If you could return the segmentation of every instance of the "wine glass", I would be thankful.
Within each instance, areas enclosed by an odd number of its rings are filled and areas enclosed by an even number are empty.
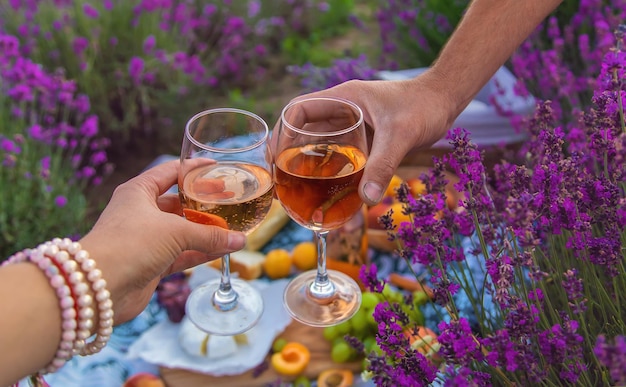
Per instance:
[[[189,220],[207,224],[217,225],[246,233],[252,232],[268,214],[273,198],[273,185],[270,153],[268,143],[269,130],[265,121],[254,113],[232,108],[218,108],[201,112],[192,117],[186,125],[180,158],[179,195],[183,208],[183,214]],[[260,293],[244,280],[230,277],[230,254],[222,257],[220,279],[204,283],[193,290],[186,303],[186,315],[200,329],[208,333],[218,335],[235,335],[246,331],[256,324],[263,311],[263,301]]]
[[[313,231],[317,242],[318,263],[317,269],[302,273],[290,281],[284,293],[285,306],[293,318],[305,324],[318,327],[335,325],[350,318],[359,308],[361,301],[361,291],[356,282],[344,273],[326,269],[326,237],[330,230],[339,228],[351,219],[361,208],[362,202],[358,193],[358,187],[368,155],[368,148],[362,110],[355,104],[346,100],[335,98],[308,98],[290,102],[282,111],[275,141],[274,179],[276,196],[290,217],[300,225]]]

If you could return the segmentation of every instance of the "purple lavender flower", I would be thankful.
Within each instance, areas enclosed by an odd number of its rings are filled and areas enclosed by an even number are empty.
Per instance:
[[[128,68],[128,72],[135,85],[139,85],[141,83],[142,75],[144,68],[145,64],[143,59],[135,56],[130,60]]]
[[[613,385],[622,385],[626,384],[626,338],[620,335],[615,337],[613,343],[609,343],[604,335],[600,335],[597,339],[593,351],[599,362],[606,367],[609,372]]]
[[[55,197],[54,202],[56,206],[61,208],[65,206],[66,205],[68,201],[66,197],[62,195],[58,195],[60,196]]]
[[[99,11],[91,5],[86,3],[83,6],[83,11],[85,15],[89,18],[93,19],[97,19],[99,16]]]
[[[148,54],[152,52],[156,44],[156,39],[153,35],[149,35],[144,41],[143,45],[143,49],[146,54]]]

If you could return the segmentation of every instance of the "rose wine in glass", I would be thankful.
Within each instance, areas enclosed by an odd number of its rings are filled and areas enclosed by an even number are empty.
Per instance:
[[[314,232],[318,246],[318,260],[317,269],[302,273],[289,282],[284,294],[284,302],[289,313],[297,320],[310,326],[328,326],[337,324],[348,319],[358,310],[361,300],[361,294],[358,284],[342,272],[326,270],[326,237],[328,232],[345,224],[360,210],[362,203],[358,193],[358,187],[368,155],[368,150],[362,110],[350,101],[332,98],[308,98],[290,103],[283,109],[275,141],[274,175],[276,196],[290,217],[296,222]]]
[[[187,124],[181,154],[181,172],[179,178],[179,195],[183,208],[183,214],[188,220],[250,233],[256,228],[269,212],[273,198],[273,184],[268,143],[269,130],[266,123],[255,114],[240,109],[223,108],[204,111],[191,118]],[[221,278],[201,285],[193,290],[186,303],[186,316],[203,331],[217,335],[235,335],[249,330],[259,319],[263,310],[263,301],[260,293],[244,280],[230,278],[230,257],[227,253],[222,259]]]

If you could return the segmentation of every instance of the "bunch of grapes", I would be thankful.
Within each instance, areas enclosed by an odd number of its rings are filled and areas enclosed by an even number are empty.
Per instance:
[[[347,341],[346,337],[355,337],[362,343],[366,354],[374,351],[380,354],[380,349],[376,341],[376,335],[378,331],[378,325],[373,316],[374,310],[379,303],[387,302],[394,307],[399,308],[408,316],[410,325],[416,325],[420,326],[424,324],[424,316],[419,308],[429,300],[425,292],[419,291],[407,294],[393,288],[387,284],[381,293],[369,292],[363,292],[361,307],[352,318],[344,322],[334,326],[325,327],[323,333],[325,339],[332,343],[331,350],[331,359],[338,364],[358,359],[363,354],[356,351]]]
[[[185,303],[191,291],[184,273],[176,273],[162,279],[156,289],[157,303],[165,309],[169,320],[175,323],[179,323],[185,315]]]

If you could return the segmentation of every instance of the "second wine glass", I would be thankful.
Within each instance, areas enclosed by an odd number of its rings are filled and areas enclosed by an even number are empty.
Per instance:
[[[252,232],[268,214],[273,198],[273,184],[271,170],[271,160],[268,143],[269,130],[265,121],[255,114],[242,110],[230,108],[221,108],[204,111],[192,117],[186,125],[180,158],[179,193],[185,217],[189,220],[223,227],[247,233]],[[200,330],[217,335],[235,335],[249,330],[262,317],[263,301],[260,293],[245,281],[230,277],[230,257],[227,253],[222,259],[221,278],[201,285],[193,290],[186,303],[186,315]]]
[[[358,310],[361,300],[360,288],[352,278],[341,272],[326,270],[326,237],[330,230],[339,228],[351,219],[361,208],[362,202],[358,193],[358,187],[368,155],[366,132],[361,109],[352,102],[335,98],[307,98],[292,102],[283,109],[274,142],[275,146],[274,174],[276,195],[290,217],[300,225],[313,231],[317,240],[318,258],[317,269],[301,273],[289,283],[284,294],[285,307],[296,320],[311,326],[331,326],[347,320]]]

